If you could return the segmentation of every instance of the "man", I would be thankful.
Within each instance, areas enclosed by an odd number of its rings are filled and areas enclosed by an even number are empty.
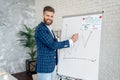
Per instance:
[[[53,8],[49,6],[45,6],[47,7],[44,7],[43,12],[43,20],[37,27],[35,31],[35,39],[37,47],[37,54],[36,69],[38,76],[39,80],[55,80],[55,76],[56,72],[55,73],[56,69],[56,66],[58,62],[57,53],[57,49],[66,48],[67,48],[73,45],[73,43],[77,41],[78,37],[78,34],[74,34],[71,38],[71,39],[59,42],[58,41],[55,36],[52,30],[51,24],[53,23],[53,19],[54,15],[55,12]]]

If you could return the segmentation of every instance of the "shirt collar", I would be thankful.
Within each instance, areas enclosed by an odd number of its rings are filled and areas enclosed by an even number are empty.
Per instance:
[[[51,32],[52,28],[52,27],[47,25],[46,25]]]

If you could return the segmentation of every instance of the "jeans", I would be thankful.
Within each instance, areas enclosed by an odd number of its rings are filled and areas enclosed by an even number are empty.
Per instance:
[[[37,73],[38,76],[38,80],[55,80],[56,74],[56,67],[55,67],[54,71],[50,73]]]

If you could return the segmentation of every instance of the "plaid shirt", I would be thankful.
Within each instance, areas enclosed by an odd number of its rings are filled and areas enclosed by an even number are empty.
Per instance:
[[[37,27],[35,31],[35,39],[37,47],[37,56],[36,67],[36,71],[39,73],[48,73],[53,72],[53,71],[55,67],[55,65],[57,65],[58,58],[57,55],[57,49],[65,48],[70,47],[69,40],[64,41],[60,42],[58,42],[58,40],[54,37],[53,36],[47,26],[42,22],[37,26]]]

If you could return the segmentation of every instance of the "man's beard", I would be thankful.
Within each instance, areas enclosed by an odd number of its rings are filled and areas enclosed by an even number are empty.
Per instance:
[[[49,22],[46,21],[50,19],[45,19],[44,17],[44,23],[47,25],[51,25],[53,22],[53,20],[49,20],[51,21]]]

